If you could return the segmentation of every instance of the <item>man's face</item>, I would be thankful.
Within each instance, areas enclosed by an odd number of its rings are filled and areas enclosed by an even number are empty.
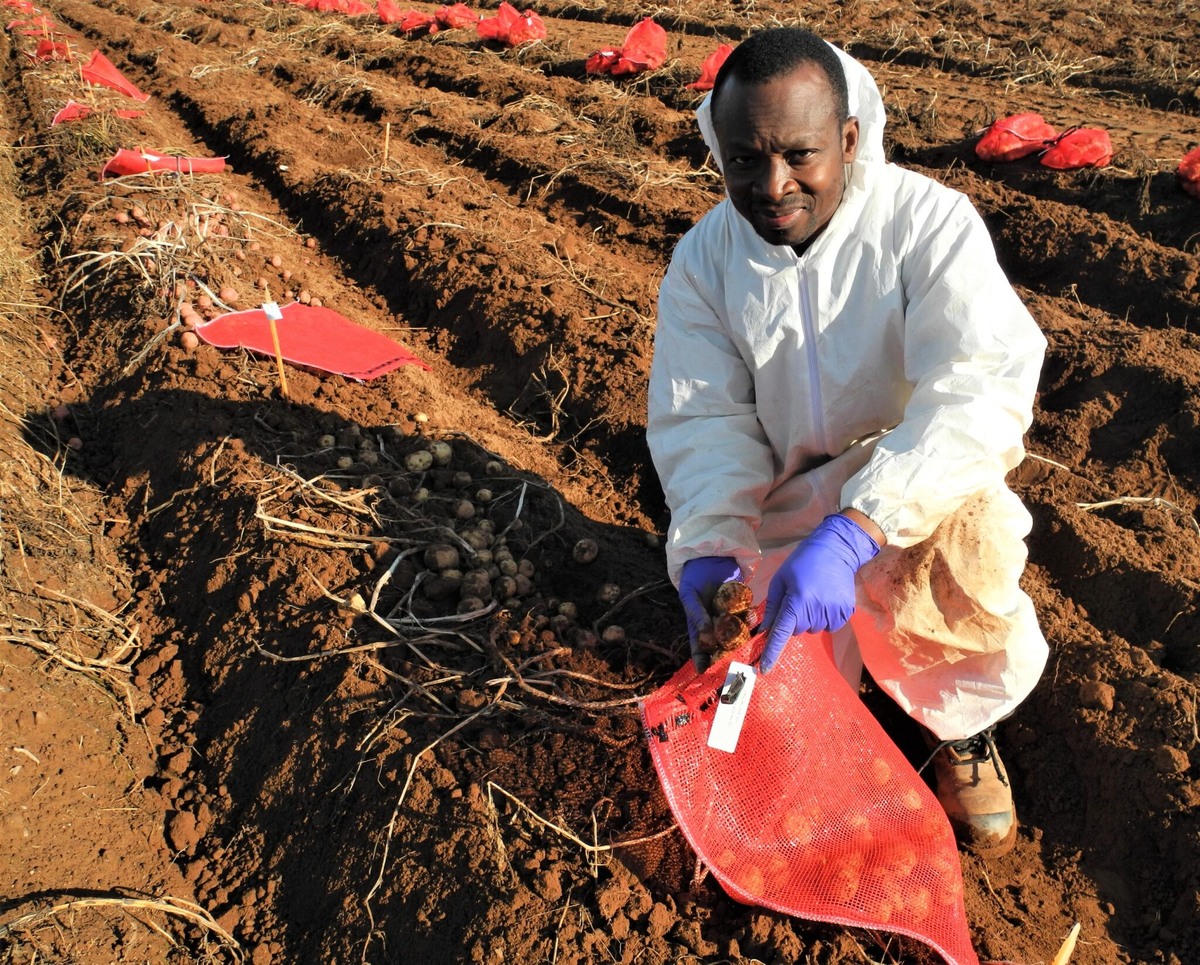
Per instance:
[[[841,201],[845,181],[844,165],[854,160],[858,142],[858,123],[856,117],[840,123],[833,93],[823,69],[808,62],[787,73],[763,83],[747,83],[734,76],[722,87],[714,121],[727,190],[733,205],[763,239],[772,244],[793,246],[800,252],[825,227]]]

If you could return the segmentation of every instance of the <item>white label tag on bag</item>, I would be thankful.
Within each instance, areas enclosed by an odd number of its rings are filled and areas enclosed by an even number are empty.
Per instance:
[[[709,747],[731,753],[735,750],[744,721],[756,678],[756,672],[751,665],[734,661],[729,666],[724,684],[721,688],[716,711],[707,742]]]
[[[267,302],[262,304],[262,309],[268,318],[277,321],[283,320],[282,312],[278,304],[274,302]]]

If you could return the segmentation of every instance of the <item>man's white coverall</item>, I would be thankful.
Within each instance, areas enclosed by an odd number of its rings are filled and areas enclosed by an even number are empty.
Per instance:
[[[857,675],[857,651],[877,682],[911,715],[946,740],[971,736],[1009,713],[1034,688],[1048,653],[1030,601],[1019,587],[1031,517],[1005,484],[1005,474],[1020,462],[1046,341],[998,265],[986,227],[965,195],[882,160],[883,104],[863,66],[839,52],[847,69],[852,111],[861,121],[860,153],[849,167],[842,204],[804,254],[765,242],[725,199],[680,240],[661,288],[649,397],[648,440],[672,516],[667,548],[669,573],[677,585],[683,563],[700,556],[734,556],[761,600],[774,570],[826,515],[851,507],[865,513],[886,534],[888,545],[858,574],[856,615],[834,642],[844,674]],[[706,102],[699,115],[706,138],[720,164]]]

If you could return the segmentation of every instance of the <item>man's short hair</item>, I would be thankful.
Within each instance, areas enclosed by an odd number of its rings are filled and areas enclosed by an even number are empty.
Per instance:
[[[712,92],[711,109],[715,116],[722,87],[733,77],[750,84],[761,84],[788,73],[803,64],[812,63],[825,73],[833,94],[839,122],[844,122],[849,116],[848,91],[844,68],[837,54],[829,44],[811,31],[800,28],[783,27],[764,30],[754,34],[737,46],[727,58],[717,74]]]

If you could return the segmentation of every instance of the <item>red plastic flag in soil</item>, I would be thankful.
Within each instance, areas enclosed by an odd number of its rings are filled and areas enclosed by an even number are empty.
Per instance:
[[[58,42],[43,38],[38,44],[34,53],[28,55],[34,60],[49,61],[70,61],[74,59],[69,47],[65,42]]]
[[[4,6],[15,9],[24,13],[34,13],[36,9],[32,0],[4,0]],[[12,29],[10,24],[9,30]]]
[[[586,73],[593,74],[626,75],[660,68],[666,59],[666,31],[650,18],[645,18],[629,30],[620,49],[603,48],[590,55],[585,64]]]
[[[950,825],[936,798],[834,666],[828,634],[797,636],[771,673],[749,681],[750,697],[729,701],[732,676],[728,656],[699,675],[689,662],[641,705],[652,760],[679,827],[704,864],[733,898],[792,916],[907,935],[931,945],[951,965],[979,965],[966,920],[959,855]],[[740,700],[745,717],[735,743],[719,736],[723,724],[713,725],[718,713],[734,717]],[[765,634],[759,634],[733,654],[731,659],[750,664],[764,646]]]
[[[987,162],[1010,162],[1042,150],[1057,136],[1056,130],[1037,113],[1021,113],[999,119],[990,126],[975,146],[976,155]]]
[[[1188,152],[1181,161],[1177,170],[1177,177],[1183,190],[1193,197],[1200,198],[1200,146]]]
[[[225,168],[225,157],[209,158],[181,157],[158,154],[141,150],[119,149],[116,153],[105,165],[101,172],[101,177],[134,175],[150,172],[171,172],[185,174],[216,174],[223,173]]]
[[[706,91],[712,90],[718,71],[733,50],[731,45],[723,43],[712,53],[707,56],[701,67],[701,75],[699,79],[686,85],[687,89]]]
[[[358,325],[328,308],[292,303],[281,307],[282,319],[276,326],[280,356],[290,363],[363,381],[371,380],[405,364],[414,364],[424,369],[430,368],[398,343],[382,334]],[[275,345],[268,316],[262,309],[226,313],[196,327],[196,335],[207,343],[220,348],[242,348],[274,358]]]
[[[55,114],[51,122],[52,127],[61,123],[84,119],[96,111],[90,106],[81,104],[70,98],[66,105]],[[143,116],[147,111],[140,109],[118,109],[105,112],[121,118],[131,119]]]
[[[89,61],[80,69],[83,81],[94,85],[107,87],[118,91],[138,101],[145,102],[149,100],[149,95],[143,93],[123,76],[117,68],[99,51],[93,51]]]
[[[460,2],[452,5],[444,5],[438,8],[434,16],[439,26],[443,29],[457,29],[475,26],[482,19],[482,15],[472,11],[464,4]]]
[[[1101,129],[1080,127],[1069,130],[1056,138],[1051,147],[1042,154],[1040,160],[1043,165],[1054,169],[1067,170],[1088,167],[1102,167],[1108,164],[1114,151],[1107,131]]]
[[[524,43],[546,38],[546,29],[539,15],[528,9],[520,14],[509,2],[502,2],[498,8],[496,16],[480,18],[476,25],[477,34],[481,39],[498,41],[510,47],[514,47]]]
[[[67,32],[44,15],[33,19],[15,19],[9,22],[6,29],[9,33],[18,30],[22,35],[29,36],[39,35],[49,39],[55,36],[64,36]]]

